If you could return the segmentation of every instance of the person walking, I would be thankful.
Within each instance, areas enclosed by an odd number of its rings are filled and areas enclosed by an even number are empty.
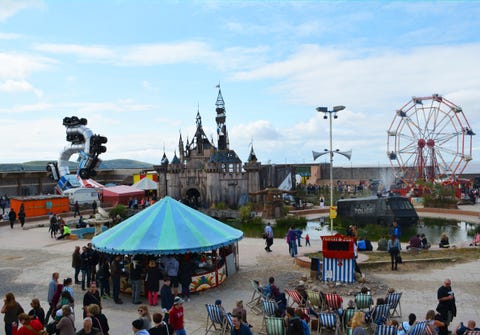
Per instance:
[[[130,277],[132,292],[132,303],[135,304],[140,304],[142,303],[140,295],[141,295],[142,278],[143,268],[140,260],[133,259],[130,265]]]
[[[184,317],[183,300],[181,297],[177,296],[174,300],[174,304],[169,313],[169,323],[171,324],[176,335],[186,335],[186,332],[184,328]]]
[[[392,271],[397,270],[398,258],[400,253],[401,247],[400,242],[398,238],[395,234],[392,233],[390,239],[387,244],[387,249],[390,254],[391,258],[391,267]]]
[[[75,201],[74,208],[74,218],[76,218],[76,215],[80,215],[78,216],[82,215],[80,213],[80,207],[78,201]]]
[[[444,280],[444,284],[438,289],[437,294],[438,304],[436,310],[441,316],[445,323],[447,328],[453,319],[456,315],[457,309],[456,310],[455,296],[451,286],[451,280],[447,278]]]
[[[53,318],[56,310],[56,305],[57,301],[53,301],[54,296],[57,289],[58,284],[59,274],[58,272],[54,272],[52,275],[48,288],[47,301],[49,305],[49,309],[46,314],[44,324],[46,325],[48,322],[50,316],[53,315]],[[62,288],[63,290],[63,286],[62,284]]]
[[[116,304],[121,304],[124,302],[119,298],[120,288],[120,282],[121,276],[125,270],[123,265],[122,256],[120,255],[115,255],[115,257],[111,264],[111,274],[112,282],[113,298]]]
[[[10,210],[8,214],[8,215],[9,220],[10,224],[12,230],[17,217],[17,215],[14,209],[12,208],[10,208]]]
[[[305,246],[311,246],[310,241],[310,237],[308,233],[307,233],[305,237]]]
[[[16,330],[18,326],[18,316],[22,313],[24,313],[22,306],[16,301],[13,293],[9,292],[5,294],[4,303],[3,307],[1,309],[1,313],[4,314],[4,319],[5,325],[4,327],[5,331],[5,335],[13,335]]]
[[[288,231],[287,236],[287,242],[289,245],[289,250],[291,257],[296,257],[297,253],[297,245],[296,243],[297,239],[297,235],[295,230],[293,226],[291,226]]]
[[[147,291],[148,300],[150,306],[156,306],[158,303],[158,298],[160,287],[160,281],[162,278],[162,274],[155,259],[150,259],[148,265],[146,272],[145,281],[145,287]]]
[[[269,221],[264,229],[264,234],[266,246],[265,249],[268,252],[272,252],[271,248],[269,248],[273,245],[273,241],[274,235],[273,230]]]
[[[23,229],[25,222],[26,215],[25,210],[23,202],[20,206],[19,212],[18,214],[18,218],[21,224],[21,226]]]
[[[72,254],[72,268],[74,268],[74,283],[77,284],[81,284],[81,281],[79,280],[79,276],[81,268],[81,259],[80,246],[75,246],[74,252]]]

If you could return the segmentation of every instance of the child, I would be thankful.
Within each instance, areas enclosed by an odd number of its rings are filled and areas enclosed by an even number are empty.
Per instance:
[[[172,308],[174,302],[174,298],[171,287],[171,283],[170,278],[168,278],[168,277],[164,279],[164,283],[162,287],[160,292],[161,302],[162,309],[169,310]]]
[[[310,238],[308,232],[305,237],[305,246],[311,246],[310,242]]]

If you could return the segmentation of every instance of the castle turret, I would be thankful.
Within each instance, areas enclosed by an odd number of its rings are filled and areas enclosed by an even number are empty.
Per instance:
[[[216,85],[219,90],[216,102],[216,114],[217,112],[216,121],[217,125],[218,145],[218,150],[229,150],[229,142],[228,135],[225,122],[226,122],[225,108],[225,104],[223,98],[220,87],[220,85]]]

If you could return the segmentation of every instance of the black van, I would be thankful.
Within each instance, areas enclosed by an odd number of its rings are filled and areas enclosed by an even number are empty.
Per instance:
[[[349,224],[364,225],[370,223],[375,223],[390,226],[395,218],[399,225],[417,225],[419,218],[415,209],[408,198],[399,196],[383,197],[373,197],[354,198],[348,199],[341,199],[337,201],[337,214],[343,224]]]

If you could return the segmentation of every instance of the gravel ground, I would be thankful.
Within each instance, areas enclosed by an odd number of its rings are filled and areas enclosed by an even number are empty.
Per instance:
[[[71,254],[76,245],[85,245],[88,240],[74,240],[57,241],[50,238],[46,227],[39,228],[29,224],[29,229],[23,230],[17,225],[13,230],[8,226],[0,227],[0,272],[1,294],[12,291],[24,308],[28,309],[31,298],[38,297],[45,309],[48,283],[52,272],[60,272],[61,279],[74,276],[71,266]],[[480,260],[462,264],[441,264],[442,268],[435,269],[423,269],[421,264],[400,265],[399,271],[392,272],[387,269],[366,271],[366,285],[374,288],[374,298],[384,295],[386,288],[393,287],[403,293],[401,304],[404,320],[411,311],[422,319],[428,309],[434,309],[436,305],[436,291],[446,277],[450,277],[457,299],[458,317],[453,322],[465,321],[472,319],[480,323],[480,312],[475,306],[479,306],[480,288]],[[281,240],[275,240],[272,253],[267,253],[263,250],[264,241],[260,239],[245,238],[239,242],[240,262],[240,270],[219,287],[192,296],[191,302],[185,303],[186,329],[188,334],[205,334],[206,312],[204,305],[221,298],[225,308],[230,311],[238,300],[242,298],[246,304],[252,294],[250,279],[256,279],[264,284],[272,274],[276,279],[277,284],[281,289],[293,286],[302,278],[311,276],[309,269],[298,267],[288,254],[287,245]],[[125,296],[123,305],[115,305],[111,299],[103,301],[104,311],[109,320],[112,335],[131,334],[131,321],[137,317],[137,306],[131,304],[129,297]],[[350,294],[357,291],[362,284],[336,286],[327,288],[324,283],[308,279],[307,286],[317,286],[326,291],[335,289],[343,296],[345,302],[352,298]],[[247,309],[249,322],[253,325],[253,332],[258,334],[261,324],[261,316],[257,316]],[[77,302],[76,310],[79,311],[83,293],[77,284],[74,291]],[[320,250],[320,241],[313,239],[311,248],[300,248],[301,252]],[[77,330],[81,328],[81,317],[77,316],[76,324]]]

